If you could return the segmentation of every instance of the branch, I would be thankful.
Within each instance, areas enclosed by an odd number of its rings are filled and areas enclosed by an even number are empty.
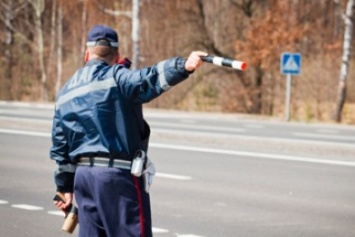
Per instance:
[[[45,3],[44,0],[29,0],[28,2],[31,4],[35,11],[38,16],[41,13],[43,13],[45,7]]]
[[[27,2],[22,2],[24,3],[21,3],[14,9],[13,10],[14,15],[17,15],[25,6],[26,8]]]
[[[2,15],[0,15],[0,21],[3,22],[4,25],[15,34],[20,37],[23,41],[29,45],[35,50],[37,51],[38,49],[36,45],[31,41],[23,34],[20,31],[13,27],[13,25],[6,24],[6,18]]]
[[[333,0],[336,5],[337,9],[340,14],[342,19],[343,19],[344,22],[348,20],[349,18],[342,9],[341,6],[340,1],[338,0]]]
[[[231,3],[244,12],[246,16],[251,17],[253,13],[252,9],[253,1],[254,0],[242,0],[242,3],[238,3],[237,0],[232,0]],[[333,0],[336,1],[338,0]]]
[[[132,11],[124,11],[112,10],[105,8],[104,9],[100,9],[104,12],[110,15],[119,16],[123,16],[131,19],[132,17]]]
[[[117,16],[122,16],[126,17],[130,19],[132,19],[132,11],[128,11],[114,10],[109,9],[104,7],[102,4],[96,3],[96,4],[99,9],[100,10],[105,13],[110,15]]]
[[[26,43],[32,47],[33,49],[37,51],[38,49],[38,47],[23,34],[12,26],[13,25],[7,25],[8,28],[18,36]],[[0,18],[1,21],[4,21],[2,20],[4,19]]]

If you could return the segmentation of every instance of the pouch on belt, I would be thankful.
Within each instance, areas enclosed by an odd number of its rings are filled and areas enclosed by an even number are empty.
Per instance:
[[[153,163],[147,158],[145,153],[143,150],[139,150],[138,152],[137,150],[135,157],[132,162],[131,173],[133,175],[137,177],[141,177],[143,175],[144,184],[144,188],[147,193],[149,193],[149,189],[153,181],[153,176],[155,175],[156,171]]]

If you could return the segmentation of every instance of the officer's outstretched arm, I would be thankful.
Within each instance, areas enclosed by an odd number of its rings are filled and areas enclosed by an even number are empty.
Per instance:
[[[148,102],[162,94],[181,82],[188,78],[190,74],[202,64],[201,56],[207,55],[206,53],[198,51],[191,53],[187,59],[180,57],[173,58],[162,61],[151,67],[144,68],[140,70],[131,71],[122,69],[117,71],[116,78],[118,86],[122,93],[127,99],[140,104]]]

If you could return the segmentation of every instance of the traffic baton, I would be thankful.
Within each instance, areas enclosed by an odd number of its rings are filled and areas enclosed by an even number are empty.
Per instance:
[[[244,70],[247,68],[247,64],[245,62],[231,59],[227,58],[220,57],[216,56],[209,55],[205,56],[201,56],[202,61],[214,64],[215,65],[222,66],[231,67],[238,70]]]

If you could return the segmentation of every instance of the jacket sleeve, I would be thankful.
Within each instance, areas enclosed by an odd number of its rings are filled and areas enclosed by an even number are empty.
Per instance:
[[[130,99],[137,103],[145,103],[157,97],[179,83],[187,79],[190,74],[185,68],[186,59],[179,57],[168,59],[169,60],[162,61],[152,67],[148,67],[140,70],[131,71],[127,70],[123,73],[118,72],[116,75],[116,79],[119,87],[125,96]]]
[[[74,177],[76,168],[76,164],[73,164],[70,160],[68,154],[68,146],[60,122],[60,121],[57,109],[53,118],[52,135],[52,146],[50,150],[50,155],[51,159],[55,160],[58,166],[58,167],[54,174],[55,183],[57,187],[57,191],[64,193],[67,192],[73,192],[74,181]]]

